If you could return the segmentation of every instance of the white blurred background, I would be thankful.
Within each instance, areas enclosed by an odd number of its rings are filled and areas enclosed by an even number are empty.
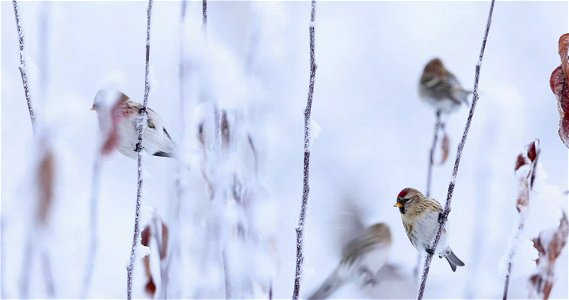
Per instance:
[[[353,201],[365,209],[365,223],[387,222],[395,238],[389,261],[410,272],[416,262],[416,252],[405,235],[398,210],[391,208],[400,189],[409,186],[424,190],[435,113],[418,98],[417,83],[424,64],[437,55],[467,88],[471,88],[489,6],[488,2],[322,2],[317,4],[316,29],[317,70],[312,117],[323,129],[312,145],[311,186],[305,237],[305,254],[302,293],[306,296],[319,285],[340,260],[336,229],[341,223],[342,201]],[[481,95],[461,162],[450,218],[452,249],[467,265],[453,274],[444,260],[434,259],[427,287],[426,298],[497,298],[502,296],[503,276],[499,266],[518,215],[515,209],[516,185],[513,169],[516,156],[530,142],[539,137],[542,147],[540,161],[547,176],[534,206],[515,261],[510,290],[511,298],[527,298],[527,282],[536,254],[528,240],[541,230],[558,225],[560,207],[567,208],[567,199],[556,197],[554,186],[567,191],[568,152],[557,136],[558,116],[556,100],[549,87],[550,72],[558,65],[557,40],[567,29],[567,2],[497,2],[480,78]],[[79,297],[87,246],[89,198],[92,168],[98,141],[97,117],[90,109],[95,93],[110,80],[132,98],[143,101],[146,2],[76,2],[21,2],[20,9],[32,79],[32,96],[43,125],[50,130],[57,154],[57,194],[48,229],[38,242],[48,245],[58,299]],[[249,124],[260,142],[263,180],[276,205],[269,223],[277,228],[278,268],[274,282],[274,298],[290,298],[294,282],[295,232],[302,192],[303,112],[306,103],[309,69],[308,40],[309,2],[213,2],[208,5],[208,41],[219,59],[210,74],[221,105],[253,108],[257,121]],[[19,297],[18,287],[30,210],[33,205],[31,171],[36,151],[18,68],[18,41],[11,2],[1,2],[2,141],[2,289],[5,297]],[[116,152],[104,160],[99,210],[99,247],[90,298],[118,298],[126,296],[126,267],[131,244],[136,191],[136,162]],[[173,137],[179,136],[178,82],[180,2],[155,2],[153,12],[151,62],[156,83],[148,104],[161,115]],[[165,219],[174,194],[175,162],[161,158],[147,158],[144,208],[154,207]],[[465,107],[449,117],[447,127],[451,143],[450,161],[435,169],[432,196],[444,202],[456,149],[468,113]],[[416,286],[383,284],[367,292],[349,285],[333,296],[342,298],[415,297]],[[567,298],[567,249],[558,261],[552,298]],[[35,263],[30,297],[45,297],[40,264]],[[257,82],[246,75],[254,30],[259,30],[255,62]],[[137,264],[134,297],[145,297],[142,264]],[[195,173],[189,198],[206,195],[203,183]],[[188,20],[201,20],[201,2],[188,3]],[[42,11],[50,13],[47,27],[40,22]],[[47,75],[48,88],[40,89],[41,75]],[[203,44],[186,42],[188,53]],[[185,241],[198,247],[204,240]]]

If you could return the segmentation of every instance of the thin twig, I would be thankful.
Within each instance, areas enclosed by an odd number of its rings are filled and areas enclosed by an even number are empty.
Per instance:
[[[20,23],[20,18],[17,1],[13,0],[13,6],[14,10],[17,29],[18,33],[19,45],[20,53],[19,51],[20,58],[20,62],[19,69],[22,80],[25,95],[32,125],[32,128],[35,133],[36,130],[36,115],[34,110],[29,86],[29,82],[27,74],[27,70],[25,58],[25,54],[24,33],[22,27]]]
[[[146,39],[145,74],[145,84],[143,105],[139,112],[139,115],[136,122],[136,127],[138,135],[138,141],[136,149],[138,153],[137,166],[137,191],[135,215],[135,219],[133,239],[129,263],[127,270],[127,298],[132,300],[132,285],[134,264],[140,232],[139,224],[140,208],[142,199],[143,179],[143,156],[142,152],[143,146],[143,133],[147,124],[147,107],[150,88],[149,79],[149,68],[150,46],[151,20],[152,5],[154,1],[148,0],[147,17]]]
[[[86,262],[86,269],[83,281],[83,286],[80,297],[84,299],[88,297],[93,271],[95,265],[94,262],[96,255],[98,244],[98,230],[97,232],[98,224],[98,203],[99,199],[101,175],[102,156],[99,150],[94,162],[91,186],[90,209],[90,237],[88,250],[88,254]]]
[[[306,211],[308,202],[309,188],[309,174],[310,152],[310,132],[311,112],[313,96],[315,77],[317,67],[315,61],[315,24],[316,0],[311,0],[311,15],[309,28],[310,44],[310,77],[308,95],[306,108],[304,112],[305,121],[304,126],[304,157],[303,180],[303,187],[302,202],[298,225],[296,229],[296,263],[294,287],[292,299],[299,299],[300,291],[300,283],[302,274],[303,254],[303,235]]]
[[[426,197],[430,197],[431,193],[432,173],[434,162],[434,154],[438,139],[438,133],[440,129],[441,125],[441,112],[437,110],[436,115],[436,119],[435,123],[433,140],[429,154],[429,162],[427,178]]]
[[[469,113],[461,141],[458,146],[457,155],[448,189],[446,202],[444,211],[439,221],[439,227],[432,245],[430,249],[436,249],[440,239],[442,231],[447,220],[451,207],[451,203],[456,181],[459,166],[462,153],[466,140],[474,113],[479,96],[478,91],[478,87],[481,67],[485,49],[491,24],[495,0],[492,0],[490,6],[486,27],[483,39],[479,57],[475,70],[475,75],[473,93],[473,98]],[[433,255],[434,254],[427,254],[417,298],[422,300]]]

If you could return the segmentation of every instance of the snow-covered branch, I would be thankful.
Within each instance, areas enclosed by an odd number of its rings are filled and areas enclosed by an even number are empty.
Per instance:
[[[478,91],[478,87],[481,67],[485,49],[491,24],[495,0],[492,0],[490,6],[486,27],[478,60],[475,70],[475,75],[473,93],[473,97],[469,113],[462,137],[457,150],[457,154],[451,178],[448,189],[446,202],[444,210],[439,222],[440,223],[434,240],[430,248],[435,250],[438,244],[445,224],[450,213],[452,197],[454,190],[459,166],[462,153],[466,140],[474,113],[479,96]],[[427,254],[419,288],[417,299],[422,299],[424,292],[433,255],[434,254]]]
[[[300,293],[300,283],[302,274],[303,254],[303,235],[309,192],[309,178],[310,156],[310,145],[311,141],[310,136],[311,116],[311,112],[316,71],[315,52],[315,24],[316,0],[311,0],[311,15],[309,28],[310,48],[310,77],[308,94],[306,107],[304,113],[304,156],[303,179],[303,189],[301,209],[299,217],[299,222],[296,231],[296,262],[294,288],[292,298],[295,299],[299,299]]]
[[[149,68],[150,46],[151,20],[152,7],[153,1],[149,0],[147,10],[146,44],[145,69],[145,84],[143,105],[139,112],[139,115],[136,122],[136,127],[138,135],[138,142],[135,150],[138,152],[137,163],[137,190],[133,238],[130,256],[129,264],[127,268],[127,298],[132,300],[132,285],[134,264],[136,255],[136,250],[139,240],[140,230],[139,226],[140,208],[142,199],[143,177],[143,133],[147,125],[147,120],[148,116],[146,111],[147,107],[150,88],[149,79]]]
[[[503,300],[507,299],[509,283],[511,275],[513,259],[515,255],[521,234],[525,225],[527,217],[530,199],[530,193],[533,189],[538,161],[541,150],[539,144],[539,140],[535,140],[527,146],[526,152],[519,154],[516,160],[515,169],[516,174],[519,181],[518,186],[518,193],[516,201],[516,208],[519,214],[517,226],[512,233],[512,237],[507,255],[507,268],[503,293]]]
[[[13,6],[14,10],[19,42],[19,50],[20,62],[19,69],[22,80],[22,82],[29,112],[33,130],[36,131],[36,116],[31,96],[28,77],[27,75],[28,73],[26,64],[25,51],[25,41],[23,29],[20,22],[20,17],[17,0],[13,0]]]

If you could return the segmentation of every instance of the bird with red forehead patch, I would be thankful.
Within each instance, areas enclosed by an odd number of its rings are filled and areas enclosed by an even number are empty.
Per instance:
[[[423,100],[434,107],[437,112],[446,113],[450,113],[458,109],[463,103],[468,106],[468,96],[471,92],[464,89],[456,77],[451,72],[447,70],[440,58],[434,58],[427,63],[420,78],[419,87],[419,93]]]
[[[99,123],[101,129],[105,128],[109,118],[107,117],[110,113],[113,126],[113,131],[116,137],[116,149],[125,156],[136,159],[137,155],[138,133],[136,127],[137,118],[142,105],[132,100],[126,95],[118,90],[110,89],[100,89],[95,97],[93,105],[91,109],[97,112]],[[143,134],[143,149],[148,153],[155,156],[166,157],[174,157],[174,144],[160,117],[154,110],[147,108],[148,117],[146,127]]]
[[[438,230],[439,224],[439,220],[443,213],[442,207],[438,201],[433,198],[424,196],[421,192],[413,188],[405,188],[397,195],[397,201],[394,206],[399,208],[404,228],[412,245],[420,252],[424,251],[430,254],[437,254],[440,258],[445,257],[453,271],[456,271],[457,267],[466,265],[454,254],[449,244],[448,236],[449,234],[448,223],[445,224],[436,250],[430,248],[432,243]]]

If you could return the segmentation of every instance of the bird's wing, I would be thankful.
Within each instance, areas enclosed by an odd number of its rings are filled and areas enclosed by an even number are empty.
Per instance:
[[[436,208],[439,213],[442,213],[443,211],[443,209],[440,203],[435,199],[431,197],[427,198],[427,201],[433,202],[432,203]]]
[[[420,81],[421,84],[428,88],[431,88],[436,85],[440,82],[440,78],[434,74],[432,74],[424,73],[421,78]]]

